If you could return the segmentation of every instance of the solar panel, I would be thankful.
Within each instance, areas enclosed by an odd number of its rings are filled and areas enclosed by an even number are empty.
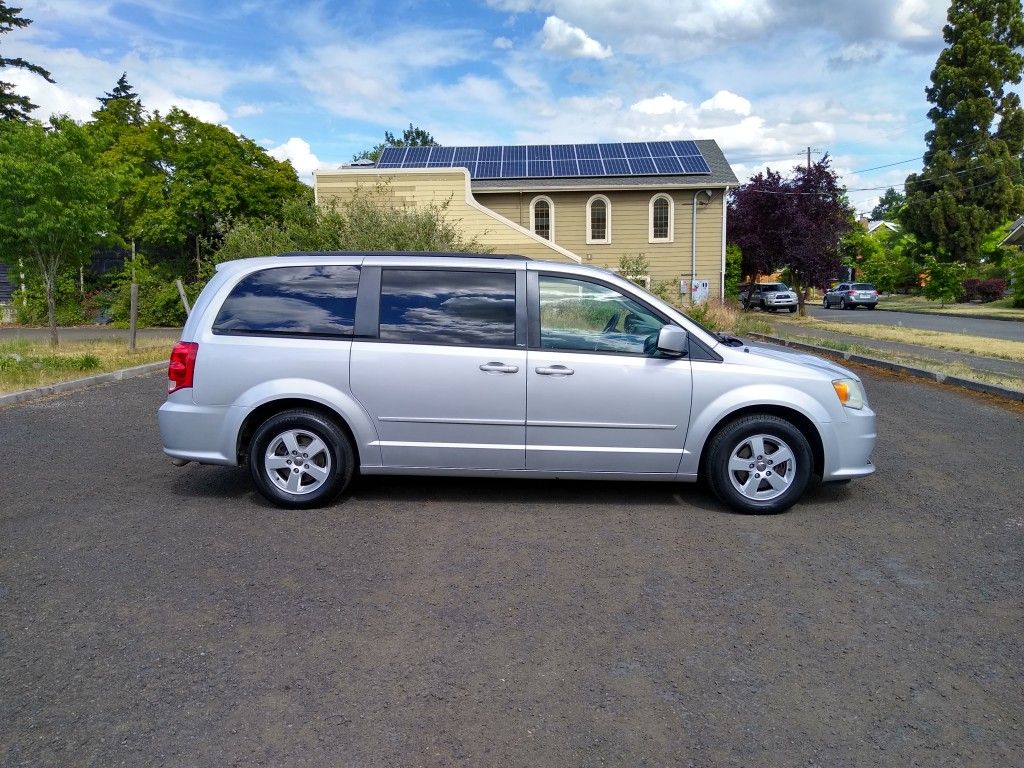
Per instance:
[[[579,144],[460,147],[401,147],[384,149],[377,163],[377,168],[428,168],[463,167],[476,179],[559,178],[622,176],[709,174],[710,169],[694,140],[673,141]]]

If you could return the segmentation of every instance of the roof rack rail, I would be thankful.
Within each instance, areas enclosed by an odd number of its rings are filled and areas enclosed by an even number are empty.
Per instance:
[[[504,254],[461,252],[431,252],[409,251],[311,251],[309,252],[290,252],[277,254],[278,257],[313,257],[320,256],[327,257],[348,256],[393,257],[397,258],[420,257],[478,258],[491,259],[500,259],[531,260],[530,257],[517,254]]]

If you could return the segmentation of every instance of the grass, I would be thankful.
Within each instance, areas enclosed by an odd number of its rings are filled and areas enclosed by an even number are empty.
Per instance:
[[[920,312],[932,312],[956,316],[963,314],[1017,319],[1024,322],[1024,309],[1011,307],[1012,300],[1007,298],[984,304],[948,304],[943,308],[939,302],[931,301],[920,296],[894,295],[880,297],[879,309],[899,311]]]
[[[1024,363],[1024,342],[971,336],[960,334],[908,328],[900,326],[893,326],[851,323],[839,323],[806,318],[793,320],[793,322],[810,328],[875,340],[905,343],[987,357],[992,357]]]
[[[171,344],[164,341],[140,341],[134,354],[130,354],[124,341],[91,341],[64,343],[54,351],[45,343],[15,340],[0,342],[0,395],[97,374],[169,359]]]
[[[962,363],[949,363],[920,358],[910,355],[895,353],[889,350],[881,350],[865,345],[796,334],[783,334],[785,339],[831,349],[839,352],[862,355],[965,379],[1004,387],[1024,392],[1024,378],[980,371]]]

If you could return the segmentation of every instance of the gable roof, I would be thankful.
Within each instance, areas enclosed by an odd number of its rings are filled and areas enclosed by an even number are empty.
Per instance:
[[[1017,245],[1024,246],[1024,216],[1016,220],[1011,227],[1009,233],[999,245]]]

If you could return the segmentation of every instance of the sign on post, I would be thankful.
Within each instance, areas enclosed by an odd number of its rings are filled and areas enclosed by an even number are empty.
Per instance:
[[[695,279],[691,281],[691,305],[697,305],[706,303],[709,296],[709,281],[703,280]]]

